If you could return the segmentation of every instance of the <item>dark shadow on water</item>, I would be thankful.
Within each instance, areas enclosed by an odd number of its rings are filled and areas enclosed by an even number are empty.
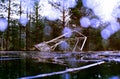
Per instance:
[[[60,71],[64,70],[69,67],[67,67],[55,64],[42,63],[34,61],[33,59],[26,57],[25,57],[21,59],[9,60],[0,60],[0,79],[14,79],[23,77],[34,76],[39,74],[48,73]],[[83,70],[71,73],[68,73],[60,75],[50,76],[51,77],[37,78],[38,79],[120,79],[120,63],[116,63],[114,62],[112,63],[107,63],[97,66],[93,67]],[[77,65],[80,66],[80,63]]]

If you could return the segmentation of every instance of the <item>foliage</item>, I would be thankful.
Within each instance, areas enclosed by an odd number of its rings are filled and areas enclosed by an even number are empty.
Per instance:
[[[8,29],[4,32],[0,32],[0,37],[4,39],[3,48],[4,49],[6,49],[6,44],[8,43],[8,50],[34,50],[33,48],[35,44],[39,43],[43,41],[47,41],[56,37],[60,35],[62,31],[65,26],[64,22],[62,21],[65,21],[60,19],[53,21],[47,20],[46,18],[41,16],[39,12],[41,8],[40,7],[38,3],[35,3],[35,5],[33,9],[35,11],[28,13],[27,12],[27,17],[29,21],[25,26],[21,25],[19,22],[18,17],[13,17],[13,15],[16,16],[16,15],[20,17],[23,14],[25,14],[23,7],[21,7],[20,3],[21,2],[16,2],[16,0],[11,1],[11,2],[10,6],[7,5],[9,4],[4,1],[6,0],[0,0],[2,1],[0,4],[0,11],[5,13],[6,11],[6,14],[0,14],[0,18],[2,17],[7,18],[8,16],[8,8],[11,10],[9,14],[9,29]],[[101,50],[120,50],[120,35],[119,37],[120,32],[118,32],[112,36],[112,37],[107,40],[103,40],[100,35],[100,33],[101,29],[95,30],[97,29],[90,28],[90,27],[86,29],[81,27],[79,22],[80,18],[84,15],[84,12],[81,12],[81,9],[83,9],[81,0],[78,0],[77,4],[75,8],[70,8],[68,15],[71,15],[69,23],[66,25],[69,26],[71,28],[78,28],[81,30],[78,30],[88,37],[87,42],[86,42],[84,50],[92,50],[96,51]],[[51,26],[52,30],[50,36],[45,36],[44,34],[44,30],[43,30],[45,26],[48,26],[46,25]],[[8,42],[7,42],[4,40],[8,40]],[[7,37],[7,33],[9,33],[8,35]],[[4,36],[1,35],[5,34],[4,35]],[[13,8],[16,7],[18,8]],[[21,8],[20,10],[20,6]],[[63,16],[62,18],[64,18]]]

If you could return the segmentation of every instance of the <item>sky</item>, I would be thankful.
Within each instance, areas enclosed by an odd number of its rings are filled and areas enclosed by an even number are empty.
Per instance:
[[[93,28],[98,29],[102,27],[101,33],[101,37],[104,39],[109,39],[109,37],[115,33],[120,30],[120,25],[118,21],[118,18],[120,18],[120,0],[82,0],[83,6],[88,9],[91,10],[92,10],[92,15],[86,16],[81,17],[80,20],[80,26],[82,26],[84,28],[92,27]],[[29,19],[26,14],[30,14],[35,12],[34,9],[35,4],[36,2],[39,6],[39,10],[38,8],[39,13],[42,17],[46,17],[49,20],[54,21],[58,19],[62,20],[61,18],[62,16],[63,6],[65,11],[66,9],[66,15],[69,15],[69,8],[74,8],[77,4],[77,0],[12,0],[11,3],[11,16],[9,16],[13,19],[18,19],[19,22],[24,26],[26,25]],[[8,14],[8,10],[1,6],[6,6],[8,9],[8,1],[4,2],[6,3],[1,3],[0,1],[0,15],[2,15],[7,19]],[[19,7],[21,3],[22,10],[22,14],[20,17],[19,12]],[[58,4],[57,8],[52,6],[51,3],[54,4],[55,7],[57,3]],[[4,29],[1,25],[0,27],[0,30],[3,31],[4,31]],[[106,26],[102,26],[105,24],[107,24]],[[66,18],[69,19],[69,18],[70,17]],[[6,25],[8,24],[3,24]],[[109,5],[108,3],[109,1]],[[66,30],[68,30],[67,28]],[[89,12],[88,13],[89,15]]]
[[[80,19],[80,23],[82,27],[86,28],[90,27],[98,29],[96,28],[102,28],[101,32],[101,36],[102,38],[108,40],[106,39],[110,39],[108,38],[115,33],[120,30],[120,25],[118,21],[118,18],[120,18],[120,0],[82,0],[82,2],[84,6],[85,7],[90,10],[92,10],[92,14],[94,14],[89,16],[84,16]],[[107,24],[106,26],[102,26],[106,24]]]
[[[62,20],[63,6],[65,11],[65,15],[67,15],[69,15],[69,11],[68,9],[70,8],[74,8],[76,6],[77,2],[77,0],[11,0],[11,11],[10,18],[15,19],[17,19],[19,22],[20,23],[24,26],[26,25],[29,19],[28,17],[27,19],[27,14],[35,13],[35,3],[37,3],[39,8],[38,10],[39,14],[43,17],[45,17],[49,20],[54,21],[58,19]],[[8,15],[8,11],[7,9],[9,4],[8,1],[3,2],[5,3],[0,2],[1,6],[0,4],[0,15],[1,15],[5,16],[3,17],[7,19]],[[58,8],[53,7],[50,3],[54,4],[58,4],[59,6],[56,7]],[[20,8],[20,4],[21,6],[21,7],[22,12],[21,17],[19,13],[20,9],[19,6]],[[5,26],[0,26],[0,30],[3,31],[4,29],[3,27]],[[3,25],[7,25],[8,24],[3,24],[4,22],[1,21],[1,22]],[[65,21],[66,20],[69,19],[69,16],[67,18],[67,19],[65,17]],[[6,7],[3,7],[4,6]]]

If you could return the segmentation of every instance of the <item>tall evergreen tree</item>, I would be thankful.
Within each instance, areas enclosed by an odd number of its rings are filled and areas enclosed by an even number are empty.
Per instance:
[[[6,50],[10,49],[8,48],[9,46],[9,30],[10,22],[10,18],[11,6],[11,0],[8,0],[8,26],[6,39]]]

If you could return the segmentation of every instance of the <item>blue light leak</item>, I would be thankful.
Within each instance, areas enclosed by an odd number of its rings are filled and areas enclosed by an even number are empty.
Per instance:
[[[108,79],[120,79],[120,77],[118,76],[113,76]]]
[[[90,23],[92,28],[96,28],[97,29],[100,25],[100,21],[98,19],[94,18],[90,20]]]
[[[27,22],[28,24],[28,19],[26,14],[25,14],[21,16],[19,20],[20,24],[23,24],[21,25],[26,26]]]
[[[99,25],[107,23],[110,25],[108,25],[101,31],[101,35],[103,39],[107,39],[112,35],[115,33],[120,30],[120,26],[118,22],[117,21],[118,18],[120,18],[120,7],[119,9],[120,4],[120,0],[110,0],[108,5],[108,0],[82,0],[82,2],[84,6],[85,7],[92,10],[93,13],[94,14],[89,17],[96,17],[94,16],[98,17],[98,19],[92,18],[93,19],[85,18],[81,18],[80,21],[81,26],[86,28],[90,26],[89,25],[94,28],[103,27]],[[90,24],[89,22],[90,19]]]
[[[51,35],[52,29],[50,26],[45,26],[43,30],[44,31],[44,35],[49,36]]]
[[[67,10],[70,8],[74,8],[77,4],[77,1],[79,0],[48,0],[48,4],[50,2],[54,4],[59,4],[58,8],[59,7],[59,9],[57,8],[54,8],[51,6],[50,5],[51,9],[49,9],[49,14],[48,12],[44,12],[48,15],[44,16],[49,20],[53,21],[58,19],[62,16],[62,12],[60,11]],[[49,8],[49,7],[48,6],[48,8]]]
[[[61,78],[64,79],[70,79],[71,77],[72,76],[68,73],[66,73],[62,75]]]
[[[0,31],[3,32],[7,29],[8,25],[8,23],[6,19],[4,18],[0,18]]]
[[[40,0],[20,0],[22,10],[22,14],[19,19],[19,23],[23,25],[23,27],[24,25],[25,27],[28,22],[27,14],[31,14],[29,13],[34,12],[34,8],[36,1],[38,4]]]
[[[61,14],[60,10],[53,8],[51,8],[51,9],[47,15],[46,16],[47,19],[53,21],[58,20],[56,19],[60,18],[60,14]]]
[[[102,38],[107,40],[110,36],[111,34],[110,30],[106,29],[103,29],[101,32],[101,34]]]
[[[90,26],[90,19],[87,17],[83,17],[80,19],[80,23],[82,27],[87,28]]]
[[[65,27],[62,32],[63,34],[67,34],[64,36],[68,38],[71,37],[72,33],[72,30],[70,28],[66,27]]]
[[[65,50],[69,49],[70,45],[65,41],[64,41],[59,45],[61,50]]]
[[[61,9],[63,9],[63,6],[66,11],[68,8],[73,8],[77,5],[77,1],[79,0],[47,0],[50,2],[55,3],[60,5]]]
[[[69,8],[74,8],[76,6],[77,2],[77,0],[59,0],[62,7],[64,7],[65,10]]]
[[[19,60],[24,58],[2,58],[1,56],[0,61],[4,61],[3,60],[5,61],[12,60]]]
[[[105,28],[109,30],[110,30],[111,34],[113,34],[119,30],[120,28],[120,26],[118,22],[114,22],[116,23],[111,23],[110,25]]]
[[[114,22],[114,23],[109,24],[106,28],[101,31],[101,35],[104,39],[108,39],[109,37],[115,33],[120,30],[120,26],[118,22]]]
[[[34,9],[35,3],[39,3],[40,0],[20,0],[22,8],[23,9],[24,9],[23,13],[28,13],[29,15],[29,13],[34,11]]]

